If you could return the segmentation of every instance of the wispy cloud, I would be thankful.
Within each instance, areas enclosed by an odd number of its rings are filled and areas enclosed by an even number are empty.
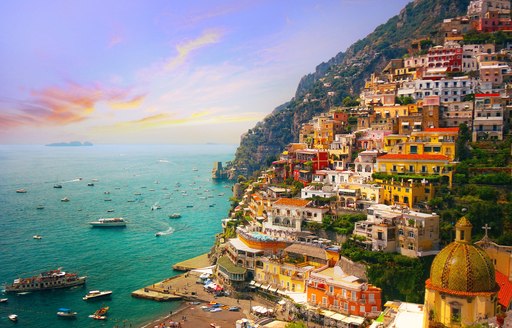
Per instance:
[[[145,97],[144,95],[139,95],[130,99],[122,101],[113,101],[109,103],[110,107],[111,108],[117,110],[123,110],[136,109],[140,107]]]
[[[205,46],[219,42],[223,34],[218,30],[210,30],[203,32],[203,34],[197,38],[187,41],[176,46],[177,53],[178,53],[175,57],[168,60],[165,66],[166,70],[171,70],[184,63],[187,58],[192,51],[199,49]]]
[[[127,108],[141,102],[144,96],[140,95],[136,96],[131,95],[132,91],[128,90],[104,87],[98,84],[90,86],[81,85],[77,83],[69,82],[63,87],[59,87],[55,86],[31,91],[28,99],[24,100],[3,99],[0,103],[0,108],[3,112],[0,116],[1,121],[0,126],[7,128],[26,125],[67,125],[83,121],[90,117],[94,112],[98,103],[105,102],[118,109]]]

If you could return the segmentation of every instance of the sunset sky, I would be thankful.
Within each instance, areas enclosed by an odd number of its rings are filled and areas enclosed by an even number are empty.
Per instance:
[[[409,0],[339,0],[335,1],[287,0],[259,1],[85,0],[2,0],[0,7],[0,144],[39,144],[73,140],[90,141],[96,144],[113,144],[238,143],[242,134],[271,112],[275,107],[291,99],[302,76],[314,71],[316,65],[329,59],[369,33],[400,11]]]

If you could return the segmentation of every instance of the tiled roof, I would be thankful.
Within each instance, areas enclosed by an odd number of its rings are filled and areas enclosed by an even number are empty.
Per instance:
[[[436,290],[443,293],[451,295],[464,296],[472,297],[481,296],[489,297],[493,295],[496,291],[486,292],[476,292],[458,291],[440,287],[436,286],[432,284],[431,279],[427,279],[425,283],[427,289]]]
[[[505,275],[500,272],[497,271],[495,272],[496,276],[496,281],[500,288],[499,292],[498,293],[498,298],[499,304],[500,304],[506,309],[508,309],[510,302],[511,304],[512,298],[512,284]]]
[[[494,97],[498,97],[501,95],[498,93],[493,93],[489,94],[476,94],[475,97],[476,98]]]
[[[377,158],[377,160],[430,160],[435,161],[433,160],[442,161],[447,161],[449,160],[447,156],[443,155],[420,154],[387,154]]]
[[[305,207],[309,202],[310,204],[310,200],[299,199],[291,198],[281,198],[275,202],[274,205],[297,206],[295,207]]]
[[[459,128],[457,127],[451,127],[447,128],[427,128],[426,127],[425,132],[458,132],[459,130]]]

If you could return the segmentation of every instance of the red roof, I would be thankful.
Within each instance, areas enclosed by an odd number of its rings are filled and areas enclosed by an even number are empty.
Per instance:
[[[304,207],[312,201],[308,200],[292,198],[281,198],[275,202],[274,205],[294,206],[297,207]]]
[[[426,127],[425,132],[459,132],[459,128],[457,127],[450,127],[448,128],[427,128]]]
[[[488,94],[476,94],[475,97],[476,98],[494,97],[500,97],[500,94],[498,93],[492,93]]]
[[[501,304],[507,310],[512,299],[512,284],[505,275],[498,271],[495,271],[496,283],[499,285],[500,289],[498,293],[498,298],[499,304]]]
[[[443,155],[421,154],[388,154],[381,156],[377,157],[377,160],[409,160],[411,161],[418,160],[443,161],[448,161],[449,159],[447,156]]]

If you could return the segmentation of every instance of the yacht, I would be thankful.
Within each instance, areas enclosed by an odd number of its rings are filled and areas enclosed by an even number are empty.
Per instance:
[[[68,308],[59,308],[57,314],[57,316],[67,318],[75,318],[77,314],[77,312],[72,311]]]
[[[62,288],[71,287],[85,284],[86,280],[86,276],[79,276],[75,273],[70,273],[64,272],[60,267],[58,269],[40,273],[39,275],[26,278],[16,278],[12,284],[5,284],[5,292],[27,292]]]
[[[93,291],[89,291],[83,298],[83,300],[87,300],[105,297],[110,296],[112,293],[112,291],[108,291],[92,290]]]
[[[126,221],[122,218],[101,218],[96,221],[88,222],[94,227],[122,227],[126,226]]]

